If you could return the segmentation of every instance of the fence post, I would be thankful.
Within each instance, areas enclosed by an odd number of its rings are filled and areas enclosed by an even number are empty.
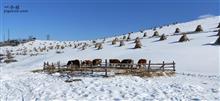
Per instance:
[[[105,77],[107,77],[107,59],[105,59],[105,68],[104,66],[105,70]]]
[[[91,74],[93,74],[93,68],[91,71]]]
[[[148,68],[148,72],[150,72],[150,68],[151,60],[149,60]]]
[[[163,60],[163,64],[162,67],[164,73],[164,70],[165,62]]]
[[[60,70],[60,61],[57,62],[58,70]]]
[[[81,74],[82,72],[82,65],[81,67],[82,60],[80,60],[79,67]]]
[[[50,68],[53,73],[54,71],[55,67],[53,61]]]
[[[73,63],[70,64],[70,69],[71,71],[75,70],[74,65],[73,67]]]
[[[46,64],[44,61],[43,66],[43,70],[45,70]]]
[[[49,62],[47,60],[46,67],[47,71],[48,70],[50,66],[49,67]]]
[[[173,60],[173,71],[177,71],[175,69],[175,62]]]

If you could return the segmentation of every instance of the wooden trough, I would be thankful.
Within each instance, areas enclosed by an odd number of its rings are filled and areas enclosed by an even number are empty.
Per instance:
[[[107,77],[109,72],[112,72],[117,75],[129,75],[148,76],[155,76],[170,75],[175,74],[175,65],[176,63],[174,61],[169,63],[165,63],[164,61],[161,63],[152,63],[151,60],[144,64],[126,63],[115,63],[113,64],[108,62],[107,59],[105,61],[98,65],[82,65],[82,60],[79,66],[73,65],[72,64],[68,66],[66,65],[61,66],[60,63],[60,62],[48,64],[50,63],[46,62],[45,61],[44,65],[43,70],[38,70],[42,72],[53,73],[59,72],[62,73],[68,73],[81,72],[79,73],[89,72],[92,74],[95,72],[104,72],[104,76]],[[34,71],[37,72],[39,71]]]

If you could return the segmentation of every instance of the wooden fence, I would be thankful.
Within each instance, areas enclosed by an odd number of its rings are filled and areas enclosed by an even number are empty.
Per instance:
[[[78,66],[70,65],[68,68],[67,65],[61,65],[60,62],[55,63],[51,63],[45,62],[44,61],[43,70],[51,72],[58,71],[79,71],[83,72],[86,71],[97,72],[105,72],[105,76],[107,76],[108,72],[113,70],[116,71],[124,70],[127,71],[136,72],[140,71],[145,72],[153,72],[162,71],[160,72],[169,71],[175,71],[175,67],[176,63],[174,61],[166,64],[164,60],[162,63],[152,63],[150,59],[150,61],[147,62],[149,63],[144,64],[126,63],[109,63],[106,58],[105,62],[102,63],[98,65],[81,65],[81,64]]]

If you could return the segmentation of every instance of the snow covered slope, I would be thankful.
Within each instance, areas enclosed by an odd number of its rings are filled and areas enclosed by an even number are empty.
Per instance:
[[[86,100],[93,99],[98,100],[102,100],[106,99],[111,100],[151,100],[155,99],[162,100],[171,99],[169,100],[188,99],[195,100],[199,99],[210,100],[220,100],[219,94],[220,90],[219,76],[220,70],[220,65],[219,56],[220,46],[208,45],[217,39],[216,32],[218,24],[220,21],[220,16],[212,17],[174,25],[166,26],[156,29],[159,33],[168,35],[168,39],[163,41],[158,41],[160,38],[151,38],[154,32],[152,29],[144,30],[148,36],[140,40],[143,46],[141,49],[132,49],[135,45],[134,41],[125,41],[125,46],[119,47],[119,41],[115,46],[110,43],[116,37],[106,38],[103,44],[103,49],[97,50],[91,40],[79,41],[80,42],[71,41],[47,41],[39,40],[14,47],[0,47],[0,53],[6,53],[6,50],[12,50],[12,53],[18,54],[28,53],[25,55],[15,55],[15,58],[18,62],[8,64],[2,63],[0,65],[1,70],[0,72],[1,88],[0,95],[0,99],[5,100],[24,99],[28,100],[32,99],[37,100],[67,99]],[[44,61],[54,62],[61,61],[64,65],[68,60],[77,59],[94,59],[96,58],[109,59],[113,58],[124,59],[129,58],[134,59],[136,63],[141,58],[145,58],[154,62],[160,62],[164,61],[169,62],[176,61],[176,66],[177,74],[173,77],[143,78],[128,76],[121,76],[113,78],[89,77],[73,77],[76,78],[81,78],[82,81],[68,84],[63,81],[69,77],[67,76],[62,76],[58,74],[54,76],[43,74],[34,74],[29,71],[34,69],[41,68]],[[197,25],[202,25],[204,32],[196,33],[187,35],[191,40],[188,42],[179,43],[177,42],[182,35],[173,35],[176,28],[180,28],[181,32],[190,32],[196,29]],[[39,52],[40,48],[48,47],[57,45],[66,46],[64,49],[55,49]],[[80,49],[81,45],[77,48],[74,48],[74,45],[83,42],[87,43],[89,47],[84,50]],[[143,34],[144,33],[136,32],[131,34],[131,39],[138,37],[142,38]],[[34,52],[34,48],[39,48],[38,52]],[[102,42],[104,39],[98,39],[97,42]],[[30,54],[39,54],[36,56],[30,56]],[[57,54],[56,51],[61,51],[61,54]],[[120,40],[123,36],[117,36]]]

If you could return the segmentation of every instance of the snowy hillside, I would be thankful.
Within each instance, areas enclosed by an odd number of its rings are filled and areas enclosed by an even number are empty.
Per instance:
[[[27,43],[14,47],[0,47],[0,53],[4,55],[8,49],[15,55],[13,55],[18,62],[6,64],[7,63],[0,63],[1,72],[0,77],[1,82],[0,99],[9,101],[17,99],[34,100],[51,100],[55,99],[62,100],[66,99],[85,100],[93,99],[97,100],[175,100],[185,99],[186,100],[220,100],[219,94],[220,90],[220,83],[218,82],[220,79],[220,63],[219,58],[220,46],[210,44],[214,43],[219,36],[216,36],[218,28],[217,27],[220,21],[220,16],[219,16],[196,20],[184,23],[173,24],[156,29],[160,35],[164,34],[167,35],[167,40],[159,41],[159,37],[151,37],[155,31],[151,29],[144,30],[143,33],[139,32],[135,32],[130,35],[132,41],[125,41],[125,45],[119,48],[119,42],[112,46],[112,40],[116,38],[121,39],[125,36],[124,35],[108,38],[106,38],[103,44],[103,49],[97,50],[94,43],[90,40],[75,42],[77,41],[47,41],[39,40]],[[32,70],[37,69],[41,69],[44,61],[55,62],[59,61],[63,64],[66,64],[68,60],[79,59],[83,60],[88,59],[96,59],[94,58],[109,59],[134,59],[136,63],[141,57],[154,62],[160,62],[165,61],[170,62],[175,61],[177,73],[174,77],[165,77],[143,78],[132,76],[119,76],[107,78],[86,76],[74,77],[70,77],[65,75],[55,74],[54,76],[50,75],[30,72]],[[186,34],[190,41],[180,43],[178,41],[182,34],[177,35],[173,35],[176,29],[179,28],[181,32],[186,32],[187,33],[195,31],[197,25],[201,25],[204,31],[198,33]],[[141,38],[142,49],[133,49],[135,45],[134,40],[137,37]],[[70,78],[79,78],[83,81],[69,83],[65,83],[64,80]],[[83,43],[87,43],[87,47],[82,51]],[[103,42],[104,39],[99,39],[95,42]],[[55,49],[57,45],[64,48]],[[145,32],[147,33],[147,37],[142,37]]]

